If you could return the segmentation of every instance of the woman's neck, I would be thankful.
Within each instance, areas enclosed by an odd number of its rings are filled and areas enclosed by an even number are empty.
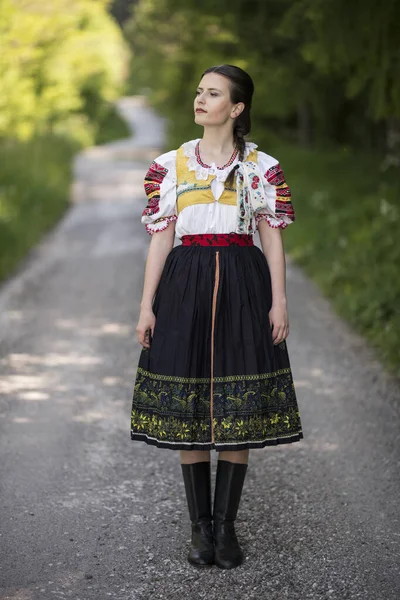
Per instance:
[[[199,149],[203,160],[209,164],[213,162],[217,164],[224,164],[229,160],[235,149],[235,145],[232,131],[221,131],[221,129],[213,128],[204,129],[203,137],[200,141]]]

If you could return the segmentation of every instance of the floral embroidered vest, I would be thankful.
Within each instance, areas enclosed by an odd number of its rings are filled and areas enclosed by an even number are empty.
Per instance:
[[[195,171],[189,171],[187,164],[188,159],[185,155],[183,145],[177,150],[176,159],[176,168],[177,184],[176,193],[177,199],[176,203],[178,215],[186,206],[197,204],[219,202],[223,204],[233,205],[237,205],[237,192],[236,187],[225,188],[218,200],[214,198],[211,188],[211,183],[215,176],[210,174],[206,180],[196,180]],[[257,150],[252,150],[245,160],[257,163]],[[235,187],[235,178],[233,184]]]

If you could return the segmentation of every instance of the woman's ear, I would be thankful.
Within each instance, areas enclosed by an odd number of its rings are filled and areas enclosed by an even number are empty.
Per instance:
[[[245,107],[245,104],[241,102],[237,104],[236,105],[232,110],[231,115],[233,118],[237,118],[243,111]]]

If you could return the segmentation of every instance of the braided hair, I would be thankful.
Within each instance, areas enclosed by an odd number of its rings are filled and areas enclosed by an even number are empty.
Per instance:
[[[204,71],[201,77],[208,73],[216,73],[227,77],[230,81],[230,99],[232,103],[244,102],[245,107],[240,115],[236,117],[233,132],[234,142],[239,154],[239,161],[243,161],[246,145],[245,136],[249,134],[251,130],[251,122],[250,113],[252,98],[254,91],[254,85],[250,75],[240,68],[236,66],[227,64],[211,67]],[[232,187],[234,179],[235,167],[229,173],[225,183],[225,187]]]

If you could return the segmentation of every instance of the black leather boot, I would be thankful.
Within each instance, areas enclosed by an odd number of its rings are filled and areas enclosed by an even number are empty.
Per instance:
[[[213,517],[214,521],[214,532],[215,554],[214,561],[217,566],[224,569],[228,569],[236,567],[242,563],[244,558],[243,553],[236,536],[234,524],[239,506],[243,486],[248,464],[235,463],[223,460],[218,460],[215,489]]]
[[[202,461],[190,464],[181,464],[190,517],[192,524],[192,528],[191,547],[188,556],[188,561],[192,564],[198,566],[206,566],[214,564],[214,550],[211,505],[211,463]]]

